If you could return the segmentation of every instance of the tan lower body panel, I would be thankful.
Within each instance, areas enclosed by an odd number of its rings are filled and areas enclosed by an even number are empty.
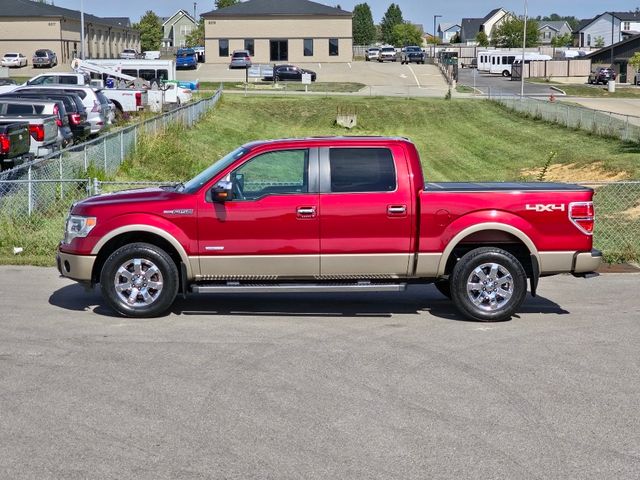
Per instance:
[[[560,251],[556,252],[539,252],[540,274],[550,274],[571,272],[573,264],[574,251]]]
[[[419,253],[418,258],[416,272],[415,276],[423,278],[432,278],[437,277],[439,265],[442,258],[442,254],[438,253]]]
[[[574,273],[580,273],[593,272],[599,268],[602,262],[602,256],[595,256],[590,252],[586,253],[579,253],[576,257],[575,265],[574,269]]]
[[[302,277],[318,278],[335,276],[356,277],[378,276],[391,277],[407,277],[410,265],[410,260],[414,257],[409,254],[363,254],[359,255],[317,255],[231,256],[189,257],[193,271],[199,271],[201,275],[196,275],[196,280],[241,279],[273,279],[287,277],[297,278]],[[193,267],[199,264],[199,269]]]
[[[64,252],[58,252],[61,274],[64,276],[77,281],[91,281],[92,271],[96,256],[86,256],[63,253]]]

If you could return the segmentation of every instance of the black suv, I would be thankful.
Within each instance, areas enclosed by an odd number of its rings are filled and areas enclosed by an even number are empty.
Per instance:
[[[425,53],[420,47],[416,46],[407,46],[402,49],[400,56],[402,64],[408,64],[413,62],[418,63],[425,64]]]
[[[32,63],[34,68],[43,67],[48,67],[50,68],[55,66],[58,64],[57,55],[52,50],[46,49],[40,49],[36,50],[32,58]]]
[[[616,72],[612,68],[606,67],[599,67],[593,72],[589,75],[588,82],[590,84],[608,84],[609,80],[615,81],[616,77]]]

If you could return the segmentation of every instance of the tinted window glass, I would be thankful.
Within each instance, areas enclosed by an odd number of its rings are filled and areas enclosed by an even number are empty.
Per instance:
[[[121,71],[123,74],[135,77],[138,77],[138,71],[135,69],[122,69],[122,71]]]
[[[254,40],[252,39],[245,39],[244,42],[244,49],[249,51],[250,56],[254,56]]]
[[[143,79],[149,81],[155,78],[156,78],[156,71],[153,69],[140,69],[139,72],[139,77]]]
[[[329,55],[332,56],[338,56],[339,54],[338,43],[338,39],[336,38],[332,38],[330,39],[329,40]]]
[[[168,80],[169,76],[168,74],[168,70],[164,69],[161,69],[156,71],[156,77],[161,79],[162,80]]]
[[[228,39],[220,39],[219,42],[219,56],[224,57],[228,57],[229,55],[229,44]]]
[[[34,107],[31,105],[13,104],[9,104],[6,108],[6,115],[29,115],[34,114]]]
[[[382,192],[396,190],[396,180],[395,169],[392,154],[388,149],[380,148],[336,148],[330,150],[331,192]]]
[[[72,84],[77,85],[78,83],[77,77],[73,76],[60,76],[59,79],[59,83],[64,84]]]
[[[253,200],[268,195],[304,193],[308,192],[308,149],[302,150],[293,150],[269,152],[256,157],[233,172],[232,177],[235,187],[236,198],[240,200]]]
[[[304,56],[313,56],[313,39],[304,39]]]

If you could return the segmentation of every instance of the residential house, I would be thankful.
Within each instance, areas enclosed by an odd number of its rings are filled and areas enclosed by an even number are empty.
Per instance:
[[[57,53],[58,62],[67,64],[81,53],[81,12],[44,3],[22,0],[2,0],[0,8],[0,52],[21,52],[29,58],[33,55],[36,49],[49,49]],[[127,49],[140,50],[140,32],[132,28],[128,17],[98,17],[85,12],[84,19],[85,58],[117,58],[122,50]]]
[[[584,58],[592,60],[592,66],[612,66],[618,74],[617,81],[624,83],[626,82],[633,83],[636,71],[628,62],[634,54],[640,50],[640,34],[637,34],[621,41],[598,50],[589,54]]]
[[[572,29],[568,22],[564,21],[539,21],[539,40],[542,45],[550,45],[554,38],[563,36],[564,35],[572,33]]]
[[[349,62],[353,59],[352,44],[352,13],[347,11],[307,0],[249,0],[231,6],[211,11],[202,15],[205,20],[205,46],[207,63],[228,63],[230,54],[235,50],[246,49],[251,53],[254,63],[343,62]]]
[[[197,28],[197,21],[187,12],[181,9],[176,12],[170,17],[163,18],[163,32],[162,47],[166,48],[177,47],[175,48],[185,47],[187,37],[191,32]]]
[[[574,44],[579,47],[597,47],[595,46],[607,47],[620,42],[625,39],[640,33],[640,12],[605,12],[591,19],[582,20],[574,32]]]
[[[459,24],[449,23],[441,23],[438,25],[437,32],[440,43],[444,43],[446,44],[451,43],[451,41],[460,31],[461,27]]]
[[[472,43],[476,41],[476,38],[479,32],[484,32],[491,41],[495,29],[506,20],[512,17],[512,14],[501,8],[497,8],[488,13],[484,18],[463,18],[460,27],[461,43]]]

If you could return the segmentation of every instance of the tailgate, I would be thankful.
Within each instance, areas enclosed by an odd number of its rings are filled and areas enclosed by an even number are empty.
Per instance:
[[[20,156],[29,152],[30,146],[29,123],[16,123],[8,126],[8,134],[10,142],[10,150],[6,158],[14,158]]]
[[[57,140],[58,132],[58,127],[56,122],[56,118],[53,116],[43,118],[44,132],[44,139],[43,144],[46,145],[53,143]]]

